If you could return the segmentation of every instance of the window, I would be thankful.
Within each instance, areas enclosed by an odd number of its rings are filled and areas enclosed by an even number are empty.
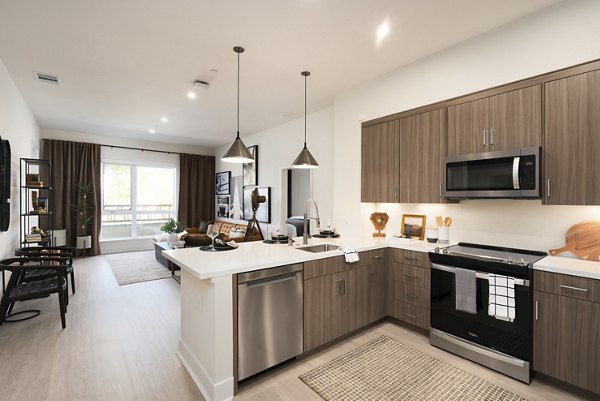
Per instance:
[[[171,217],[175,218],[176,212],[175,196],[176,190],[176,168],[172,166],[136,165],[114,162],[104,162],[102,168],[102,218],[101,239],[116,239],[142,237],[146,237],[160,234],[160,227]]]

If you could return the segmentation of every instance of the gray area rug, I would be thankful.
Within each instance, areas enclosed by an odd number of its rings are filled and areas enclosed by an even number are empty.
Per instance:
[[[326,400],[361,400],[423,400],[432,401],[465,400],[508,401],[525,399],[506,390],[430,356],[385,336],[381,336],[352,351],[342,355],[323,365],[301,375],[300,379]]]
[[[155,260],[155,251],[151,250],[147,251],[132,252],[104,255],[108,262],[117,281],[120,286],[136,283],[155,280],[171,277],[171,271]]]

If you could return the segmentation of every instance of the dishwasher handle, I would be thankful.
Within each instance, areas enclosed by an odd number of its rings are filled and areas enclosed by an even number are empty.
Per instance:
[[[245,285],[249,288],[261,287],[262,286],[274,284],[289,281],[297,279],[298,273],[294,273],[294,274],[263,279],[253,280],[255,281],[249,281],[239,285]]]

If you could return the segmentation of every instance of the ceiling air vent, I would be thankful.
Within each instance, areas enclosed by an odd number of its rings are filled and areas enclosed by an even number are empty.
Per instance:
[[[42,82],[56,85],[60,85],[60,81],[58,76],[53,75],[44,73],[36,72],[34,72],[34,78],[40,82]]]

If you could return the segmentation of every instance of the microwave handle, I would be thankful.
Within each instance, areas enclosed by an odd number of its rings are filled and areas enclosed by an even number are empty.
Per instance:
[[[520,156],[516,156],[513,160],[513,168],[512,172],[513,184],[513,189],[517,190],[521,189],[520,188],[519,178]]]

